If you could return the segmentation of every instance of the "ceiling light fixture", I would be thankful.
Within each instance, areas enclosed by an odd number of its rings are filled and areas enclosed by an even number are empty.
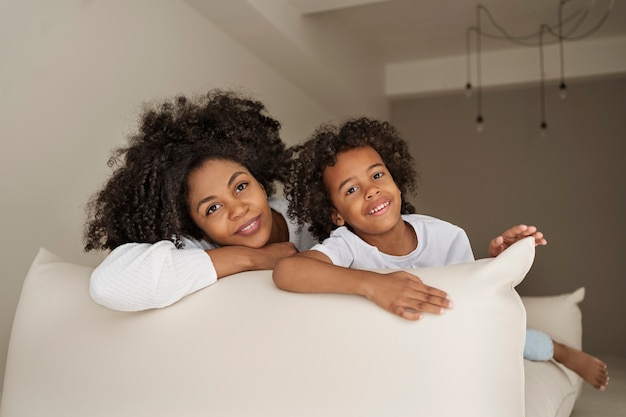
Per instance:
[[[474,89],[471,83],[471,45],[472,35],[475,35],[476,53],[476,100],[477,105],[476,128],[479,133],[483,131],[484,123],[482,104],[482,41],[484,37],[505,40],[523,46],[538,47],[540,56],[540,126],[542,137],[547,134],[547,126],[545,106],[545,90],[544,45],[558,43],[560,58],[560,78],[559,89],[561,98],[566,99],[567,87],[565,82],[564,41],[569,40],[579,40],[590,36],[602,26],[611,13],[615,0],[605,1],[606,9],[595,25],[588,30],[578,33],[582,24],[590,18],[591,10],[600,2],[596,0],[574,1],[574,3],[583,3],[564,18],[563,14],[565,6],[574,0],[560,0],[558,10],[558,22],[553,25],[542,23],[537,32],[518,36],[511,35],[495,20],[489,9],[479,3],[476,7],[476,25],[468,28],[466,32],[466,72],[467,80],[465,88],[467,97],[471,96]],[[490,32],[485,29],[481,21],[481,15],[485,15],[497,32]]]

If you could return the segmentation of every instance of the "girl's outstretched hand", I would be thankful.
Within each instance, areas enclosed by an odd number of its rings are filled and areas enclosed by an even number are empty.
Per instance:
[[[375,274],[381,276],[371,281],[371,291],[367,292],[366,297],[384,309],[405,319],[410,320],[417,320],[421,318],[423,313],[427,313],[442,314],[445,310],[452,307],[452,303],[445,292],[427,285],[423,283],[421,279],[414,275],[404,271],[398,271],[387,274]]]
[[[488,251],[489,256],[495,257],[502,253],[503,251],[516,242],[530,236],[534,237],[536,246],[541,245],[546,245],[547,243],[542,232],[538,231],[536,227],[519,224],[508,229],[500,235],[490,241]]]

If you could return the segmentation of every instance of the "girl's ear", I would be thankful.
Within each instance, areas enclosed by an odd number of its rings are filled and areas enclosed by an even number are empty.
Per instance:
[[[346,223],[345,222],[339,213],[333,208],[331,214],[331,219],[333,223],[334,224],[339,227],[344,225]]]

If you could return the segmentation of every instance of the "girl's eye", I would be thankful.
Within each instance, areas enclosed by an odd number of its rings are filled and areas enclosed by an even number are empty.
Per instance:
[[[347,195],[349,195],[357,191],[357,187],[349,187],[346,192]]]
[[[237,184],[236,189],[236,193],[243,191],[246,187],[247,189],[248,183],[244,182],[243,183]]]
[[[215,204],[211,205],[207,208],[206,213],[207,216],[213,213],[219,209],[220,207],[220,205],[218,204]]]
[[[385,174],[382,172],[378,172],[373,175],[373,179],[379,179]]]

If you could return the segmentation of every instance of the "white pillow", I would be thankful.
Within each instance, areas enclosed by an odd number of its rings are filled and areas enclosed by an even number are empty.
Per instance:
[[[585,288],[581,287],[574,291],[575,292],[551,296],[523,296],[521,297],[527,312],[527,327],[541,330],[549,334],[555,340],[568,345],[577,349],[582,349],[582,314],[578,304],[584,300],[585,292]]]
[[[88,295],[89,268],[73,265],[42,249],[36,258],[25,281],[12,329],[0,415],[4,417],[38,416],[208,416],[342,416],[524,416],[524,386],[522,353],[525,330],[525,311],[515,288],[530,268],[534,258],[534,242],[529,238],[510,247],[501,256],[464,264],[414,271],[427,283],[449,292],[456,307],[441,316],[429,315],[416,322],[407,321],[385,311],[362,297],[327,294],[294,294],[276,289],[267,270],[235,274],[166,308],[135,313],[114,312],[93,302]]]
[[[555,361],[543,362],[537,362],[525,361],[526,391],[526,410],[529,415],[540,417],[569,416],[576,400],[582,389],[582,380],[577,374]],[[578,304],[584,299],[585,289],[581,287],[573,292],[554,296],[527,296],[521,297],[527,312],[527,327],[540,330],[550,335],[552,339],[578,349],[582,349],[582,315]]]

